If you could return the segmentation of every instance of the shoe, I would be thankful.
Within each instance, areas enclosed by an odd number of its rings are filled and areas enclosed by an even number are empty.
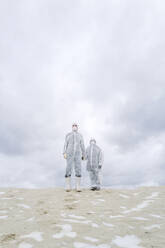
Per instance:
[[[71,177],[67,177],[65,180],[66,184],[66,192],[70,192],[71,190]]]
[[[95,191],[97,187],[91,187],[91,190],[94,191]]]
[[[99,186],[98,187],[97,186],[95,190],[98,191],[101,189]]]
[[[80,183],[81,181],[81,177],[76,177],[76,190],[77,192],[81,192]]]

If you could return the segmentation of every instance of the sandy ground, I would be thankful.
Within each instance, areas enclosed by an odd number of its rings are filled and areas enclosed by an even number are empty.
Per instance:
[[[85,189],[80,193],[73,191],[68,193],[61,189],[16,189],[0,188],[0,248],[54,248],[58,247],[63,248],[116,248],[120,247],[127,248],[165,248],[165,187],[143,187],[132,190],[123,189],[104,189],[99,192],[95,192]]]

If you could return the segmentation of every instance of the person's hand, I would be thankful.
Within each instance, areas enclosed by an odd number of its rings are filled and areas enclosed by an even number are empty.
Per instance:
[[[101,169],[102,167],[102,165],[99,165],[98,168]]]
[[[85,159],[82,155],[82,160],[86,160]]]
[[[64,159],[67,159],[67,154],[65,152],[63,156],[64,156]]]

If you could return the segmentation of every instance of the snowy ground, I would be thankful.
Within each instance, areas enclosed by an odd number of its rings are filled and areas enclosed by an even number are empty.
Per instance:
[[[62,189],[0,189],[0,248],[54,248],[58,247],[63,248],[152,248],[165,248],[165,187],[142,187],[134,189],[105,189],[99,192],[93,192],[86,189],[80,193],[74,191],[67,193]]]

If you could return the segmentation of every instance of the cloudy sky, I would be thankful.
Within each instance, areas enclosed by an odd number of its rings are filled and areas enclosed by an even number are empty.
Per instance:
[[[103,177],[103,184],[107,186],[130,185],[165,185],[165,70],[165,4],[163,0],[45,0],[8,0],[0,2],[0,167],[0,186],[27,187],[43,187],[64,186],[65,162],[62,155],[65,134],[70,132],[72,123],[77,121],[80,132],[84,137],[86,147],[91,137],[95,137],[99,146],[103,149],[104,154]],[[88,182],[88,175],[83,162],[83,186]]]

